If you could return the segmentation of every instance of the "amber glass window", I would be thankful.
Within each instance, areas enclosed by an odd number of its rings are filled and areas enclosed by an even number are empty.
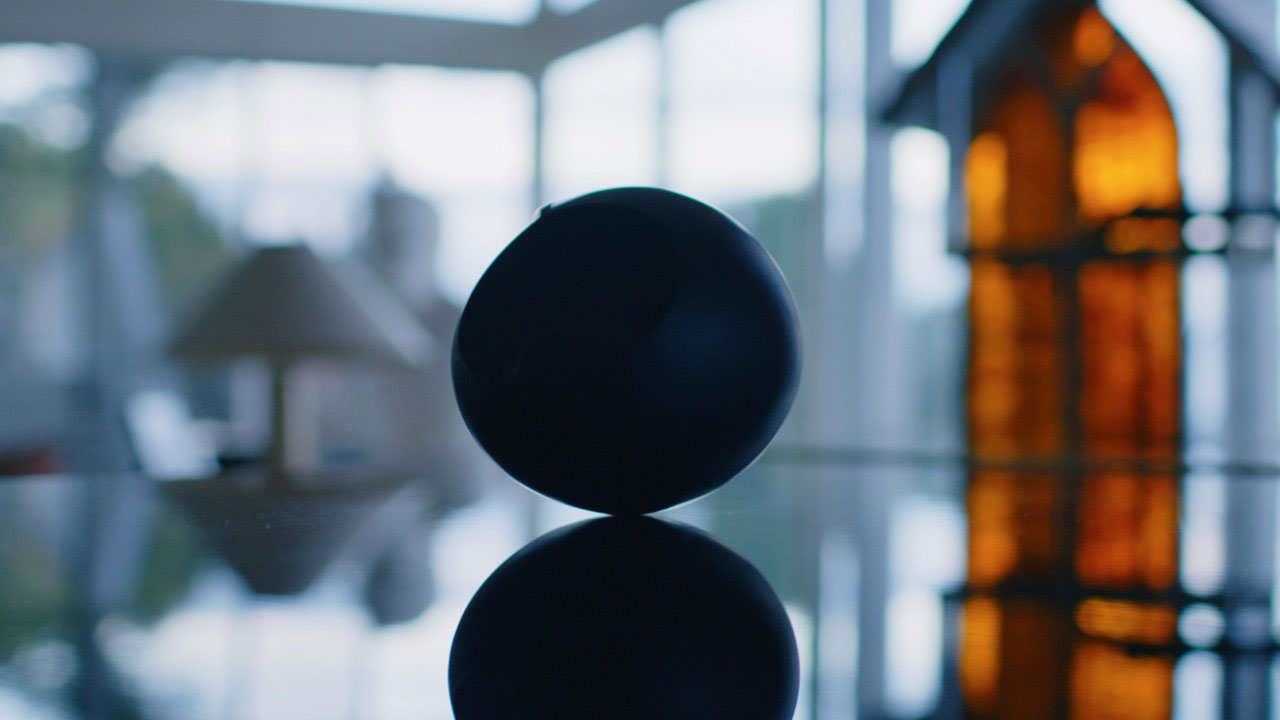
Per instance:
[[[970,445],[979,462],[1014,468],[975,470],[969,482],[969,597],[963,611],[960,674],[968,713],[981,718],[1067,717],[1124,720],[1169,717],[1173,661],[1167,655],[1134,655],[1133,646],[1161,646],[1175,639],[1176,609],[1163,599],[1176,583],[1179,488],[1175,476],[1125,470],[1136,460],[1173,457],[1180,443],[1179,227],[1146,211],[1175,210],[1180,204],[1175,126],[1162,90],[1136,53],[1091,4],[1045,14],[997,72],[984,74],[996,83],[981,89],[966,161],[972,282],[966,407]]]

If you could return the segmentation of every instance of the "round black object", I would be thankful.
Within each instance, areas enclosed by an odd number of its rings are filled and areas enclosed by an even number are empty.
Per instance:
[[[452,355],[453,382],[463,418],[480,445],[512,476],[536,491],[584,509],[616,514],[649,513],[697,497],[721,485],[753,461],[777,431],[794,397],[799,371],[798,324],[789,289],[772,259],[740,225],[719,211],[683,195],[652,188],[621,188],[596,192],[548,208],[497,257],[472,292],[457,326]]]
[[[788,618],[770,586],[751,564],[697,530],[648,518],[604,518],[567,527],[542,536],[511,557],[488,578],[467,606],[454,636],[449,667],[450,695],[456,720],[721,720],[790,720],[794,711],[798,689],[798,652]]]

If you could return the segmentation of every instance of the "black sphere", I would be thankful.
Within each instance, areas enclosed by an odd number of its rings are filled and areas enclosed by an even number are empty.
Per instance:
[[[450,695],[456,720],[779,720],[792,718],[798,691],[798,655],[793,633],[780,601],[758,571],[745,560],[698,531],[649,518],[605,518],[569,526],[539,538],[506,561],[485,582],[465,610],[453,640],[449,668]]]
[[[492,263],[471,294],[458,324],[452,355],[453,383],[463,418],[478,442],[508,473],[532,489],[580,508],[615,514],[649,513],[697,497],[723,484],[757,457],[781,425],[794,396],[799,372],[798,324],[788,287],[771,258],[743,228],[721,212],[686,196],[654,188],[621,188],[593,193],[547,208]]]

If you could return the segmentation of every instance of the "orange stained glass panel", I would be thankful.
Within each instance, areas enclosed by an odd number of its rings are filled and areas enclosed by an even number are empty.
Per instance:
[[[968,599],[964,605],[962,619],[960,681],[969,708],[982,713],[988,713],[995,709],[998,700],[1000,657],[1001,606],[994,598],[978,596]]]
[[[1106,228],[1104,236],[1105,247],[1110,253],[1123,254],[1144,251],[1171,252],[1178,249],[1181,243],[1181,228],[1175,220],[1163,218],[1125,218],[1111,222]]]
[[[1080,415],[1086,451],[1095,454],[1142,452],[1170,458],[1178,445],[1181,364],[1180,341],[1180,304],[1177,266],[1171,260],[1118,263],[1097,261],[1085,264],[1079,274],[1080,351],[1083,375]]]
[[[1055,529],[1061,524],[1058,517],[1062,494],[1062,479],[1054,475],[979,471],[971,477],[967,507],[970,527],[969,580],[973,587],[989,587],[1012,577],[1047,581],[1056,576],[1061,563],[1063,548],[1060,535]]]
[[[974,596],[964,603],[962,623],[960,682],[965,696],[966,716],[995,720],[1018,720],[1055,717],[1067,694],[1067,674],[1071,628],[1070,621],[1034,602],[1010,602],[986,596]],[[1020,676],[1020,669],[1034,670],[1055,682],[1027,683]]]
[[[1171,476],[1149,476],[1115,472],[1086,475],[1082,480],[1075,562],[1077,575],[1084,585],[1104,587],[1144,587],[1158,590],[1171,588],[1177,575],[1177,517],[1178,499],[1177,480]]]
[[[1057,515],[1061,506],[1062,478],[1049,474],[1004,473],[994,470],[975,472],[969,483],[969,581],[974,587],[987,588],[1010,578],[1053,579],[1059,570],[1062,551],[1060,534],[1055,530],[1061,523]]]
[[[1172,691],[1173,659],[1166,657],[1133,656],[1114,644],[1092,641],[1077,642],[1072,654],[1070,672],[1070,719],[1075,720],[1163,720],[1169,718],[1172,710]]]
[[[994,710],[988,717],[994,720],[1025,720],[1029,718],[1057,718],[1067,698],[1069,665],[1074,630],[1072,621],[1051,604],[1031,600],[1009,599],[1001,601],[1000,662],[998,677],[998,701]]]
[[[966,165],[970,227],[970,242],[976,248],[993,248],[1004,237],[1006,224],[1005,215],[1008,178],[1007,172],[1008,152],[1003,136],[995,132],[986,132],[973,139],[969,149]]]
[[[1182,365],[1180,270],[1174,261],[1160,260],[1144,265],[1138,278],[1140,303],[1148,311],[1142,314],[1140,327],[1141,343],[1147,358],[1147,371],[1142,399],[1146,410],[1143,429],[1148,451],[1163,456],[1173,456],[1181,443]]]
[[[1091,225],[1127,214],[1138,208],[1172,208],[1178,205],[1181,195],[1177,164],[1177,136],[1173,118],[1161,89],[1134,50],[1122,42],[1099,72],[1096,91],[1075,113],[1072,169],[1079,217],[1084,224]],[[1177,241],[1177,225],[1164,225],[1164,233],[1152,233],[1151,243],[1162,245]]]
[[[1068,146],[1069,139],[1053,97],[1037,85],[1029,72],[1015,69],[1006,74],[1006,93],[991,111],[987,126],[977,137],[993,144],[998,140],[1004,147],[1005,188],[1003,214],[1004,235],[988,239],[987,246],[1022,249],[1039,249],[1061,245],[1063,228],[1070,224],[1072,211]],[[979,157],[985,150],[979,144]]]
[[[989,587],[1008,577],[1016,567],[1021,544],[1015,528],[1019,497],[1016,485],[1020,479],[1012,473],[980,472],[971,478],[967,504],[969,523],[969,536],[968,575],[970,584],[976,587]]]
[[[1071,54],[1074,60],[1084,67],[1096,67],[1108,59],[1117,46],[1116,32],[1096,8],[1090,6],[1080,13],[1072,29],[1072,41]]]
[[[1088,598],[1080,603],[1076,610],[1075,616],[1077,627],[1083,632],[1094,637],[1129,642],[1156,644],[1167,643],[1174,639],[1177,628],[1177,611],[1171,607],[1160,604],[1141,603],[1122,600],[1098,598]]]
[[[1096,8],[1088,7],[1082,11],[1078,8],[1063,8],[1050,13],[1044,20],[1040,40],[1050,62],[1055,86],[1061,93],[1077,93],[1090,77],[1093,70],[1107,61],[1119,43],[1116,32]]]
[[[983,456],[1009,456],[1031,453],[1046,455],[1064,450],[1064,401],[1059,380],[1064,370],[1061,346],[1061,296],[1052,274],[1042,266],[1013,267],[993,259],[975,258],[973,262],[970,306],[970,348],[968,378],[968,417],[972,451]]]

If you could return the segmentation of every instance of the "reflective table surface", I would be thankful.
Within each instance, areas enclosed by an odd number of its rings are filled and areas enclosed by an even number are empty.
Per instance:
[[[750,468],[718,491],[657,516],[699,529],[759,570],[781,603],[795,637],[799,663],[796,718],[1005,716],[1007,709],[1039,701],[1016,689],[1031,683],[1070,702],[1073,717],[1219,717],[1234,703],[1273,705],[1276,645],[1274,512],[1278,464],[1203,452],[1176,457],[977,458],[957,452],[818,448],[778,443]],[[535,495],[494,469],[465,502],[435,503],[436,482],[369,472],[337,472],[300,480],[285,488],[262,485],[250,472],[199,480],[157,481],[133,474],[28,476],[0,480],[0,718],[450,718],[449,653],[462,613],[486,577],[535,537],[594,516]],[[1055,546],[1059,563],[1036,567],[1036,542]]]

